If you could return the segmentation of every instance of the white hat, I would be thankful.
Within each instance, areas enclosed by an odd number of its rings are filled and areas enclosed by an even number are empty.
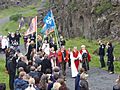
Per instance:
[[[81,48],[85,48],[86,46],[85,45],[81,45]]]

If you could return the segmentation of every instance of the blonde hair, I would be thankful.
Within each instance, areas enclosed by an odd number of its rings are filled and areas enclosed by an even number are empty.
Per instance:
[[[53,90],[59,90],[59,87],[62,85],[58,82],[55,82],[53,85]]]

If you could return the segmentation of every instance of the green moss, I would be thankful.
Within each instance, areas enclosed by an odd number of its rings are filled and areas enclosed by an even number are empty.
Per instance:
[[[99,15],[100,14],[101,14],[107,10],[110,9],[112,9],[112,4],[109,2],[105,0],[102,0],[100,4],[100,5],[95,7],[95,13]]]

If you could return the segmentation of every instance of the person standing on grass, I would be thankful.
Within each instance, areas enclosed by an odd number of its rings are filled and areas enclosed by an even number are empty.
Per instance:
[[[102,43],[102,41],[99,41],[99,54],[101,66],[101,68],[105,67],[105,63],[104,59],[105,53],[105,44]]]
[[[108,68],[108,72],[111,74],[115,73],[114,72],[114,63],[113,65],[114,59],[114,54],[113,56],[114,47],[113,47],[111,42],[108,42],[107,45],[107,52],[108,62],[107,60]]]
[[[14,90],[14,81],[16,73],[16,62],[17,58],[15,53],[13,52],[12,53],[11,51],[10,58],[7,62],[8,69],[9,79],[9,84],[10,90]]]

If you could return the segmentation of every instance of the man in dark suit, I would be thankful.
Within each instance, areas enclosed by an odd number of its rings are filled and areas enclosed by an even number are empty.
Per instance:
[[[105,44],[103,44],[100,40],[99,43],[99,54],[100,58],[101,68],[105,67],[105,63],[104,59],[105,53]]]

